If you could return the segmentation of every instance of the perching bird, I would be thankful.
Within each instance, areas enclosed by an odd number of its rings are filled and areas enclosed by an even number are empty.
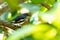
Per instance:
[[[23,13],[25,14],[21,14],[15,18],[10,22],[14,23],[12,22],[17,23],[23,22],[26,18],[26,17],[30,15],[27,13]]]
[[[17,12],[21,14],[15,18],[11,21],[12,24],[16,25],[19,24],[17,25],[22,25],[29,22],[29,21],[31,14],[29,10],[25,8],[23,8],[19,11]]]
[[[11,23],[16,26],[21,27],[22,24],[24,24],[24,22],[27,18],[29,15],[28,13],[23,13],[25,14],[21,14],[12,20]],[[27,19],[27,21],[28,21],[28,20]]]

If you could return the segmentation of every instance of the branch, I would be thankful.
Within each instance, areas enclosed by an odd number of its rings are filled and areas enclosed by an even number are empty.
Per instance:
[[[10,28],[15,30],[15,29],[19,28],[19,27],[12,24],[8,22],[6,22],[2,20],[0,20],[0,25],[2,25],[2,26]]]
[[[41,3],[41,5],[45,7],[49,10],[52,8],[47,4],[45,3]]]

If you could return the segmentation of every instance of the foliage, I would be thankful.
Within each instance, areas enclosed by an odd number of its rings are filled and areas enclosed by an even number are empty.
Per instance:
[[[6,5],[10,8],[8,9],[3,13],[1,13],[0,18],[0,32],[2,32],[3,34],[3,30],[4,31],[3,40],[60,40],[60,0],[4,0],[4,2],[8,3]],[[28,11],[29,16],[26,17],[26,20],[25,18],[23,22],[15,23],[14,21],[14,17],[15,19],[18,15],[19,16],[24,13],[27,13]],[[12,21],[13,19],[13,23]]]

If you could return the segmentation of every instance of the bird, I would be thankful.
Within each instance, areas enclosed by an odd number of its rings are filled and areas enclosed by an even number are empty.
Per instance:
[[[28,13],[24,13],[19,15],[18,16],[11,20],[11,23],[14,25],[20,27],[18,26],[22,27],[20,26],[23,25],[28,16],[30,16],[30,14]],[[27,21],[28,23],[28,20]]]
[[[25,14],[21,14],[12,20],[11,22],[18,23],[23,22],[26,18],[26,17],[30,15],[27,13],[23,13]]]

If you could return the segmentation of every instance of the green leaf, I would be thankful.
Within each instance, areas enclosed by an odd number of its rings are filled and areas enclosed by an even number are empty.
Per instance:
[[[42,19],[45,23],[48,22],[49,24],[53,24],[55,26],[59,29],[60,29],[60,10],[59,12],[60,8],[60,2],[56,2],[58,3],[55,3],[51,10],[48,11],[42,14],[40,14],[40,19]]]
[[[55,0],[46,0],[46,3],[52,5],[57,1]]]
[[[19,9],[18,2],[18,0],[5,0],[3,1],[7,2],[10,7],[10,8],[15,9]]]
[[[49,4],[53,4],[57,1],[55,0],[31,0],[32,2],[32,3],[36,4],[45,3]]]
[[[3,30],[0,25],[0,33],[4,32],[3,31]]]
[[[45,0],[40,1],[42,0],[30,0],[33,2],[31,3],[39,4],[45,1]]]
[[[36,28],[31,25],[26,25],[22,27],[23,28],[18,29],[14,32],[13,33],[13,34],[9,36],[7,40],[18,40],[27,36],[31,35],[32,34],[34,30],[32,30]],[[28,26],[28,27],[27,28],[27,26]],[[17,35],[16,36],[16,34],[17,34]]]

